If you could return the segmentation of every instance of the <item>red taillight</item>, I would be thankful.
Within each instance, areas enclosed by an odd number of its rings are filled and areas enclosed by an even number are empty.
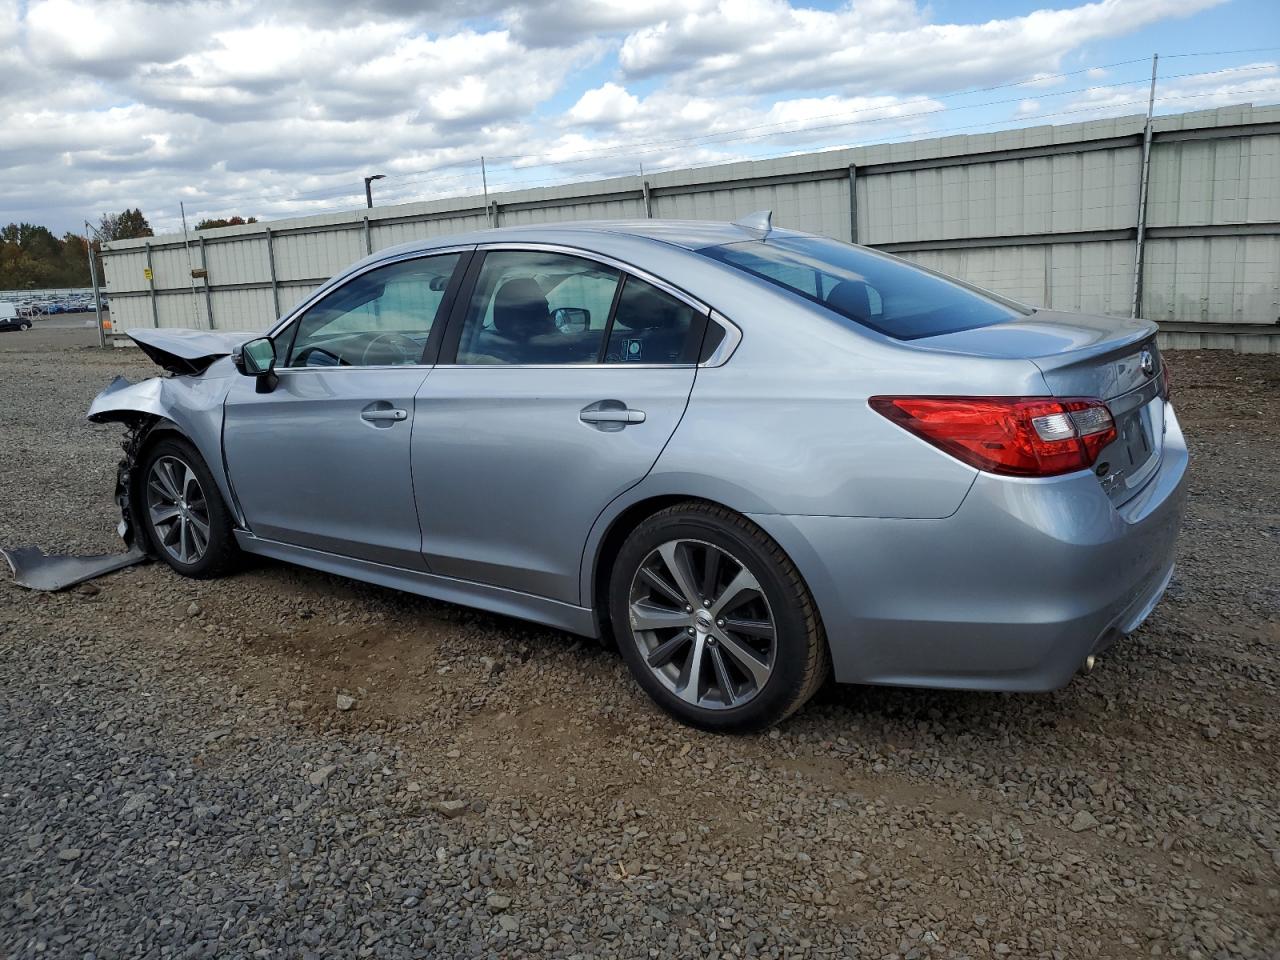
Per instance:
[[[873,409],[930,443],[973,466],[994,473],[1019,476],[1053,476],[1091,467],[1104,447],[1116,439],[1115,423],[1107,406],[1099,400],[1014,397],[877,397],[868,400]]]

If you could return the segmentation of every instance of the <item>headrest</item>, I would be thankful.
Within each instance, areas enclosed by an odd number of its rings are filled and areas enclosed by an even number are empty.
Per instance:
[[[847,280],[837,284],[827,296],[825,302],[835,310],[859,322],[865,323],[869,322],[871,315],[870,299],[866,282],[861,281]]]
[[[495,299],[493,316],[495,329],[503,335],[513,339],[522,340],[550,331],[551,325],[547,300],[536,280],[529,277],[508,279],[498,290]]]
[[[630,330],[672,329],[680,324],[676,309],[670,300],[650,286],[628,282],[620,299],[615,322]]]

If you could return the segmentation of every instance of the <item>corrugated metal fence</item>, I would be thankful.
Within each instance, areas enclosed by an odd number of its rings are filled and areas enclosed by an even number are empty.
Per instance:
[[[867,244],[914,260],[1037,306],[1128,316],[1133,303],[1144,117],[1125,118],[872,146],[491,195],[488,210],[479,197],[455,198],[193,233],[189,245],[181,235],[111,243],[103,252],[114,329],[160,326],[261,330],[329,276],[371,252],[406,241],[504,225],[580,219],[653,218],[732,220],[757,209],[773,209],[775,224]],[[1280,323],[1280,109],[1243,106],[1156,118],[1153,128],[1139,313],[1189,337],[1205,327],[1231,340],[1238,326]]]

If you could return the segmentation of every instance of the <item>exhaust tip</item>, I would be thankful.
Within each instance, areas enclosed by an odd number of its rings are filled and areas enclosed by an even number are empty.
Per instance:
[[[1081,674],[1086,675],[1090,674],[1096,665],[1096,658],[1093,654],[1086,656],[1079,669]]]

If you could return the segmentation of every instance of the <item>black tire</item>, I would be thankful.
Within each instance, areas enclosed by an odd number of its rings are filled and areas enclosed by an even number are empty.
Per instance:
[[[233,534],[233,521],[209,469],[201,455],[188,440],[176,436],[167,436],[152,444],[141,459],[137,472],[138,491],[134,499],[141,527],[150,543],[153,554],[163,560],[177,573],[193,579],[212,579],[232,571],[241,555]],[[189,562],[184,562],[167,546],[150,509],[148,485],[155,465],[162,460],[177,461],[189,468],[194,475],[203,497],[209,531],[206,547],[201,555]]]
[[[829,675],[829,653],[822,624],[812,598],[799,573],[784,551],[757,526],[738,514],[708,502],[690,501],[661,510],[638,525],[626,539],[614,563],[609,590],[609,614],[618,645],[635,679],[656,703],[683,722],[710,731],[739,732],[758,730],[776,724],[800,709],[821,687]],[[727,554],[754,577],[772,620],[772,660],[769,675],[744,704],[732,705],[732,698],[717,694],[724,702],[711,708],[683,699],[658,676],[647,660],[657,652],[636,638],[630,614],[633,588],[641,574],[641,566],[672,541],[691,545],[694,551],[708,544]],[[710,698],[716,672],[710,669],[706,697]],[[722,639],[721,662],[730,661]],[[680,676],[687,677],[693,670],[685,666]],[[698,685],[695,679],[692,697],[698,698]]]
[[[19,325],[19,329],[22,333],[30,329],[30,324],[24,323]]]

